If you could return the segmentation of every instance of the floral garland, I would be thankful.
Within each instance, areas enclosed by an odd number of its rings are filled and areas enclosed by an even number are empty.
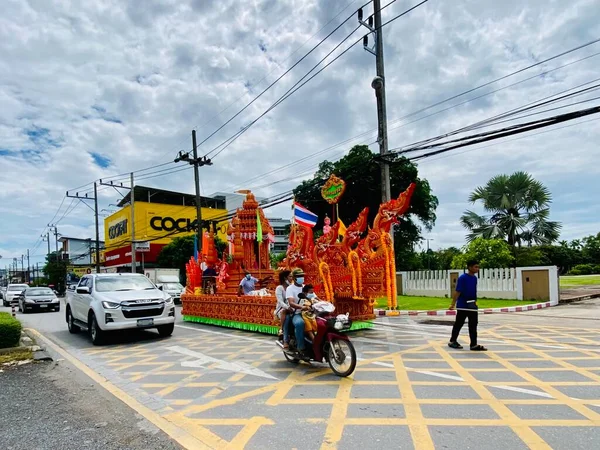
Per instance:
[[[353,281],[352,279],[353,285],[354,295],[362,296],[362,273],[361,268],[360,259],[356,251],[351,251],[348,256],[348,261],[353,273]],[[358,280],[358,286],[356,285]]]
[[[323,282],[323,286],[325,291],[326,300],[333,301],[333,287],[331,281],[328,264],[325,262],[321,262],[319,265],[319,271],[321,278]]]
[[[391,248],[390,255],[391,257],[390,262],[390,266],[391,271],[389,277],[392,289],[392,304],[393,308],[397,308],[398,304],[397,285],[396,274],[395,253],[393,248]]]
[[[353,296],[356,297],[357,295],[357,274],[353,263],[354,263],[351,251],[348,255],[348,265],[352,273],[352,280]]]
[[[385,259],[385,269],[384,274],[386,285],[386,289],[388,309],[392,309],[392,290],[391,283],[389,275],[390,271],[390,252],[388,248],[387,242],[385,240],[382,235],[380,239],[384,253]]]

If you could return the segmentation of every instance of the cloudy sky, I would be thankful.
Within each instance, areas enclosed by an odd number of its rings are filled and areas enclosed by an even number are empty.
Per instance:
[[[62,236],[93,237],[93,214],[85,205],[63,199],[66,189],[89,190],[91,181],[99,178],[125,181],[121,174],[172,161],[178,151],[191,149],[190,129],[196,128],[200,143],[265,88],[362,4],[345,0],[218,0],[100,0],[89,2],[62,0],[4,0],[0,24],[0,240],[1,268],[31,248],[32,262],[42,261],[46,246],[38,238],[49,222],[57,222]],[[600,2],[596,0],[505,0],[432,0],[384,28],[390,148],[449,131],[596,79],[600,65],[600,42],[401,121],[404,116],[467,90],[600,37]],[[376,122],[375,98],[370,83],[375,73],[375,59],[359,44],[257,123],[215,158],[201,173],[203,193],[253,187],[259,196],[271,196],[291,189],[323,159],[337,159],[354,144],[374,142]],[[440,201],[437,224],[430,237],[434,247],[463,244],[464,233],[457,219],[466,208],[468,193],[495,174],[526,170],[547,185],[554,195],[552,218],[564,224],[562,239],[576,238],[600,231],[597,200],[600,189],[600,135],[597,116],[590,116],[553,131],[460,150],[419,163],[420,175],[428,179]],[[317,62],[354,29],[356,20],[352,19],[255,103],[199,147],[202,154],[211,151],[267,109]],[[193,171],[155,173],[159,170],[184,168],[174,163],[136,174],[142,184],[193,193]],[[418,2],[397,0],[382,13],[385,22]],[[100,208],[107,208],[119,198],[113,189],[100,190]],[[438,113],[442,110],[525,79],[530,80]],[[334,57],[365,33],[362,28],[334,53]],[[269,215],[289,216],[289,205],[271,209]],[[596,105],[591,101],[548,114]],[[562,104],[595,98],[594,92]],[[300,163],[289,164],[313,153],[318,154]]]

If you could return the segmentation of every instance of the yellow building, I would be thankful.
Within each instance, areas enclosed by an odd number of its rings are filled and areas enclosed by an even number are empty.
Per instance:
[[[134,192],[134,239],[137,243],[136,262],[140,263],[143,254],[144,263],[155,263],[160,251],[175,238],[194,234],[196,227],[196,215],[195,196],[187,194],[139,186],[135,186]],[[104,220],[105,238],[104,265],[108,267],[125,266],[131,266],[131,250],[132,234],[130,193],[117,205],[122,208]],[[218,238],[226,242],[225,226],[228,220],[228,212],[225,207],[225,200],[221,198],[201,197],[203,230],[207,230],[209,226],[216,226]]]

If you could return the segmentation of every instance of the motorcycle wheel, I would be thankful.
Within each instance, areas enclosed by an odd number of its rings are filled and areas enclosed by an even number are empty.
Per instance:
[[[299,359],[293,357],[286,352],[284,351],[283,353],[287,361],[291,363],[299,363]]]
[[[351,342],[345,340],[333,339],[328,347],[328,362],[331,369],[337,376],[346,377],[352,374],[355,369],[357,361],[355,348]]]

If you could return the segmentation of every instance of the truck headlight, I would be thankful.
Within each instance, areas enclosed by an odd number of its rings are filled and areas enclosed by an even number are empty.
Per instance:
[[[107,301],[102,301],[102,304],[103,308],[108,309],[115,309],[121,306],[120,303],[118,303]]]

